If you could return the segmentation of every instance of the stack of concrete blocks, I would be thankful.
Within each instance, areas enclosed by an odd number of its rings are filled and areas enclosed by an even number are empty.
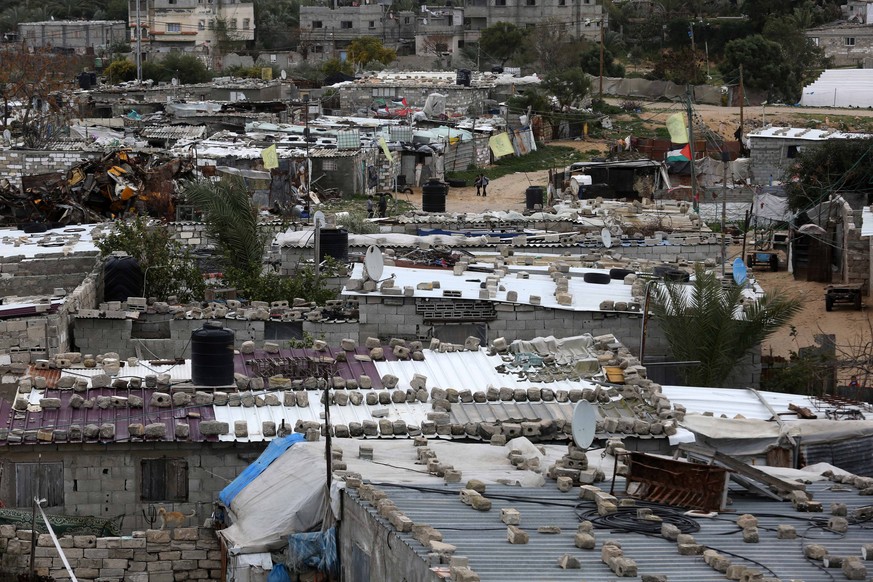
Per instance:
[[[101,538],[92,535],[64,536],[59,538],[60,545],[79,582],[173,582],[177,580],[218,580],[221,576],[221,551],[214,530],[193,527],[170,530],[148,530],[144,532],[135,532],[133,537],[119,538],[115,537]],[[31,534],[29,530],[15,530],[14,526],[3,524],[0,528],[0,567],[15,572],[26,572],[29,567]],[[67,579],[68,575],[56,548],[48,534],[39,534],[34,554],[37,575],[50,576],[58,580]]]
[[[624,553],[619,542],[612,540],[606,540],[601,549],[601,561],[609,567],[617,577],[637,577],[637,565],[635,561],[624,556]]]
[[[69,169],[85,160],[100,160],[104,155],[103,149],[72,151],[48,151],[18,150],[6,148],[0,151],[0,174],[16,187],[21,185],[22,176],[36,175],[57,172],[59,177],[64,176]]]
[[[559,489],[567,492],[571,486],[588,485],[601,481],[605,478],[602,471],[595,468],[589,469],[586,450],[570,443],[567,453],[549,469],[549,476],[557,480]]]

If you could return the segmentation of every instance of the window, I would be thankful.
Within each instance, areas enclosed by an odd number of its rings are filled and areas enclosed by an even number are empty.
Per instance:
[[[244,18],[243,21],[243,28],[244,30],[248,30],[250,27],[250,19],[248,18]]]
[[[529,6],[536,6],[536,0],[526,0],[526,5]]]
[[[352,21],[341,21],[340,24],[340,28],[343,29],[352,29],[353,25]]]
[[[208,23],[208,30],[214,30],[215,26],[215,24],[213,20],[210,20]]]
[[[177,0],[168,0],[168,4],[170,5],[174,5],[177,4]]]
[[[506,6],[506,0],[495,0],[495,6]]]
[[[404,18],[404,23],[406,24],[410,24],[411,20],[411,18],[407,16],[407,17]]]
[[[376,26],[376,22],[374,21],[369,21],[368,26],[370,29],[374,29]]]
[[[166,32],[181,32],[181,24],[179,23],[166,23]]]
[[[336,171],[338,168],[336,160],[322,160],[321,166],[323,171]]]
[[[845,40],[845,45],[851,47],[855,46],[855,38],[853,37],[846,37]]]
[[[152,502],[183,502],[188,500],[188,462],[182,459],[159,458],[161,459],[143,459],[141,463],[142,479],[141,500]]]
[[[558,5],[561,6],[566,6],[566,0],[559,0]]]
[[[237,28],[237,19],[233,18],[235,19],[230,19],[229,24],[229,29],[234,30],[238,29]]]
[[[313,21],[312,24],[312,28],[315,29],[319,29],[323,27],[323,25],[322,21]]]
[[[200,31],[204,31],[205,29],[206,24],[205,21],[201,20],[199,21],[198,22],[198,30]]]
[[[819,46],[820,40],[820,38],[818,37],[810,37],[810,43],[815,46]]]
[[[457,41],[457,48],[460,49],[464,47],[465,45],[465,41],[462,39]]]
[[[803,148],[800,146],[792,145],[788,145],[786,152],[786,157],[790,159],[795,158],[801,153]]]
[[[43,507],[55,507],[64,505],[64,479],[63,462],[44,463],[15,463],[15,481],[16,485],[15,496],[16,507],[32,507],[34,497],[47,500]]]
[[[321,45],[316,45],[312,47],[312,52],[315,53],[324,53],[324,47]]]

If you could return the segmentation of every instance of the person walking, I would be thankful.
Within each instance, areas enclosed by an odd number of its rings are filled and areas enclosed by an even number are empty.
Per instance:
[[[474,183],[475,187],[476,185],[476,196],[481,196],[482,178],[483,177],[481,173],[475,178]]]
[[[367,218],[374,218],[375,216],[374,210],[373,197],[371,193],[367,198],[366,206],[367,212]]]
[[[388,203],[386,195],[384,192],[379,194],[378,206],[379,218],[385,218],[387,213],[387,207]]]
[[[487,196],[487,186],[490,182],[488,178],[483,174],[479,174],[479,183],[481,187],[481,196]]]

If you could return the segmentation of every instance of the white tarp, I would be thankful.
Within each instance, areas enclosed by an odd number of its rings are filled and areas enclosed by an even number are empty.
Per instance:
[[[781,425],[775,422],[749,419],[726,419],[688,413],[680,425],[696,434],[698,443],[710,446],[725,454],[742,456],[762,454],[777,446],[790,446],[791,439],[799,440],[805,445],[837,442],[873,436],[873,421],[862,420],[840,421],[821,419],[792,421]]]
[[[218,532],[226,541],[229,548],[236,549],[238,553],[254,553],[282,547],[285,543],[284,538],[291,533],[317,530],[320,526],[326,505],[326,467],[324,457],[324,443],[298,443],[291,447],[234,497],[228,510],[233,525]]]
[[[769,193],[755,193],[752,211],[756,221],[763,219],[774,221],[787,222],[791,220],[792,215],[788,205],[788,198],[785,196],[780,196]]]

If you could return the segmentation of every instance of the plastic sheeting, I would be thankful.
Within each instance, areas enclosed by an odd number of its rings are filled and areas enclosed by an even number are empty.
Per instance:
[[[291,572],[303,573],[313,570],[335,577],[338,573],[338,557],[335,528],[331,527],[326,531],[318,533],[310,533],[292,534],[288,539],[287,564]]]
[[[755,194],[753,205],[753,215],[756,221],[767,220],[781,222],[790,222],[792,214],[788,206],[788,198],[785,196],[779,196],[774,194],[762,192]]]
[[[681,425],[695,434],[699,443],[710,446],[727,455],[760,455],[777,446],[790,446],[792,439],[799,439],[805,445],[832,443],[873,436],[873,421],[862,420],[852,421],[837,421],[821,419],[813,420],[799,420],[781,425],[775,422],[746,419],[725,419],[693,414],[687,414]]]
[[[655,81],[638,78],[615,78],[603,77],[603,92],[610,96],[644,97],[654,100],[662,97],[672,101],[682,101],[687,97],[686,85],[678,85],[669,81]],[[721,88],[707,85],[697,85],[692,87],[694,102],[717,105],[721,104],[722,95]],[[591,75],[592,80],[597,78]]]
[[[556,363],[560,365],[572,365],[576,367],[577,371],[585,373],[596,373],[600,371],[600,366],[597,358],[592,349],[594,341],[590,333],[578,336],[558,339],[553,336],[535,339],[531,341],[515,340],[509,346],[510,351],[517,354],[526,353],[534,353],[540,355],[553,355]]]
[[[229,507],[236,496],[255,479],[264,472],[266,468],[295,444],[303,441],[305,437],[301,434],[294,434],[272,440],[266,450],[232,482],[220,492],[219,499],[225,506]]]
[[[292,533],[312,531],[320,527],[326,504],[326,472],[323,443],[302,443],[288,449],[236,494],[228,508],[233,524],[218,532],[226,541],[229,548],[239,553],[254,553],[283,547],[284,537]]]

